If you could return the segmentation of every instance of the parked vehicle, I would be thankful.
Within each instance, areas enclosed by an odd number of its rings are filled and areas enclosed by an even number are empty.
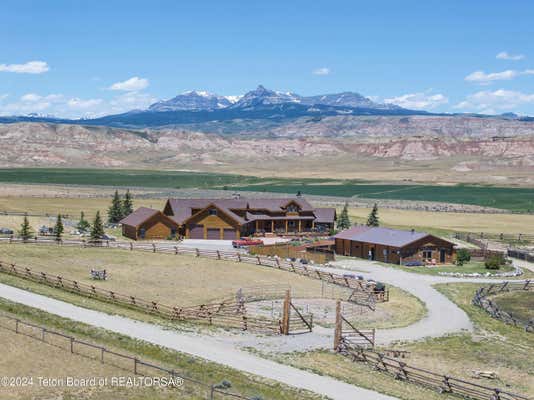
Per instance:
[[[420,261],[408,261],[404,263],[404,266],[411,267],[419,266],[423,266],[423,263]]]
[[[251,246],[264,244],[261,240],[253,239],[239,239],[241,240],[236,240],[232,241],[232,246],[235,248],[241,248]]]
[[[113,236],[108,234],[103,234],[100,238],[102,239],[100,240],[112,241],[116,241],[116,237]]]
[[[12,230],[8,228],[0,228],[0,234],[5,234],[10,235],[14,233],[13,230]]]

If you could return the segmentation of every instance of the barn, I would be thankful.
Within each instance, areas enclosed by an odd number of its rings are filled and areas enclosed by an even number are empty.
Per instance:
[[[119,222],[122,224],[122,232],[123,236],[136,240],[141,239],[166,239],[170,237],[174,237],[178,232],[179,226],[176,222],[158,210],[145,207],[140,207]]]
[[[419,261],[425,263],[447,264],[452,263],[455,259],[454,243],[424,232],[399,230],[381,227],[356,226],[334,235],[336,254],[340,255],[356,257],[396,264],[403,264],[410,261]]]

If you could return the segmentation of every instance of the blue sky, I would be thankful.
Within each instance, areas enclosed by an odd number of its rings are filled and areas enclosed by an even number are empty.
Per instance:
[[[7,1],[2,2],[0,24],[0,114],[24,114],[32,112],[72,117],[93,116],[143,108],[155,100],[169,98],[186,90],[199,89],[226,95],[238,95],[261,84],[269,88],[307,95],[345,91],[356,91],[380,101],[394,102],[402,106],[436,111],[501,113],[511,111],[534,116],[534,2],[524,1],[334,1],[142,1]]]

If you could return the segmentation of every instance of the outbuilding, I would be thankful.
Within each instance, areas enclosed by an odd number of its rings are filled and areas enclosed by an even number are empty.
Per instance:
[[[356,226],[339,233],[334,237],[336,254],[375,260],[387,263],[402,264],[412,261],[418,261],[425,263],[447,264],[455,261],[455,244],[446,240],[424,232],[399,230],[381,227]]]

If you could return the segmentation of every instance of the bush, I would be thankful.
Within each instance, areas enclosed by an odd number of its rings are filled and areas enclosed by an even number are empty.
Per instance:
[[[506,264],[506,261],[503,255],[492,255],[485,258],[485,268],[488,269],[493,270],[497,270],[499,269]]]
[[[462,266],[465,262],[469,262],[471,259],[471,255],[467,249],[460,248],[462,249],[458,249],[456,255],[457,256],[456,261],[457,265]]]

